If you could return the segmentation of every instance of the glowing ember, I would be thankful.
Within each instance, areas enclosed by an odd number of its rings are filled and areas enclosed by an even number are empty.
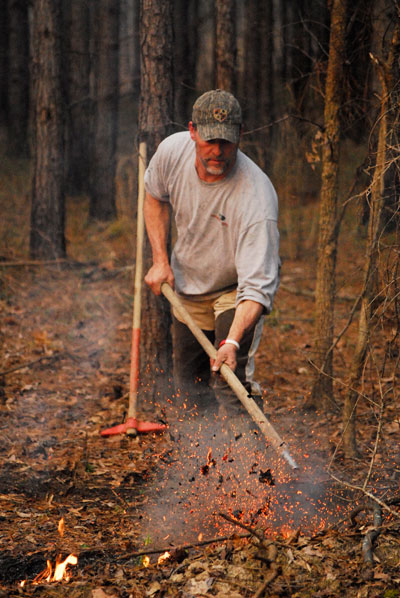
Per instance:
[[[158,559],[157,564],[159,564],[159,565],[167,561],[170,557],[171,556],[169,552],[167,551],[161,555],[160,556]]]
[[[201,466],[200,470],[203,475],[208,475],[211,466],[215,467],[216,466],[216,462],[214,458],[212,456],[212,451],[210,447],[207,454],[207,462],[206,464]]]

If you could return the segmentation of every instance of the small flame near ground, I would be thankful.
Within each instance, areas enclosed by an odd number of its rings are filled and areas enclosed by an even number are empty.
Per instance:
[[[166,550],[158,559],[157,564],[159,565],[165,562],[170,559],[171,554],[167,551]]]
[[[34,585],[64,581],[68,582],[70,580],[71,576],[68,570],[69,565],[73,566],[78,564],[78,559],[76,555],[72,554],[68,555],[63,561],[60,553],[56,559],[54,570],[50,560],[47,560],[47,567],[33,579],[31,583]],[[58,532],[62,538],[65,530],[65,522],[63,516],[58,523]],[[20,582],[20,587],[24,587],[28,580],[24,580]]]

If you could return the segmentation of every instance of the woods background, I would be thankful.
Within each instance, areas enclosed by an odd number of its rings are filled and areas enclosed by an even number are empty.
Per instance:
[[[82,259],[74,226],[84,223],[81,235],[106,229],[129,240],[131,254],[123,259],[130,264],[134,258],[138,147],[139,140],[147,140],[149,158],[164,135],[186,128],[194,99],[208,89],[219,87],[235,92],[243,108],[245,127],[241,148],[269,174],[279,194],[283,261],[307,260],[315,264],[315,277],[308,290],[315,297],[314,328],[309,361],[313,374],[307,389],[309,406],[342,409],[345,451],[348,456],[357,456],[356,409],[361,400],[369,401],[378,423],[388,402],[396,403],[399,354],[399,154],[399,2],[395,0],[313,0],[174,0],[1,0],[0,23],[1,225],[0,266],[28,260]],[[144,293],[143,377],[147,376],[146,363],[153,362],[159,388],[168,372],[168,324],[163,303]],[[351,244],[359,257],[338,289],[336,274],[338,250]],[[348,301],[347,322],[339,327],[334,317],[337,301]],[[338,349],[343,338],[351,331],[351,359],[343,360]],[[348,281],[356,282],[356,292],[346,295]],[[344,390],[340,401],[337,395],[337,386]],[[340,360],[340,378],[334,364]]]

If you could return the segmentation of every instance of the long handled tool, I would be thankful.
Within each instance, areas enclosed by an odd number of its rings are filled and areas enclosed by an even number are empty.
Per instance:
[[[298,466],[290,454],[287,445],[280,437],[274,428],[252,398],[249,395],[246,389],[228,365],[223,364],[220,369],[221,374],[232,389],[268,441],[270,442],[276,451],[282,455],[293,469],[298,469]],[[161,284],[161,291],[175,309],[184,322],[189,328],[208,355],[215,360],[217,351],[209,340],[192,318],[181,302],[179,298],[167,282]]]
[[[139,175],[138,196],[137,219],[137,232],[136,265],[134,287],[134,297],[131,352],[129,396],[129,402],[127,418],[125,422],[110,428],[101,431],[101,436],[107,436],[121,434],[125,433],[131,436],[135,436],[139,433],[145,433],[162,431],[167,427],[163,424],[147,422],[142,422],[137,420],[137,403],[139,372],[139,354],[141,323],[141,300],[143,265],[143,253],[144,223],[143,208],[145,192],[144,183],[144,175],[146,164],[146,145],[143,141],[139,147]]]

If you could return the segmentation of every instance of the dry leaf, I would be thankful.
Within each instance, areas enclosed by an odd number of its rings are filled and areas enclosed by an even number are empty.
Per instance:
[[[96,588],[92,590],[92,594],[91,598],[118,598],[116,594],[107,594],[100,588]]]
[[[160,582],[156,581],[152,583],[149,589],[146,593],[147,594],[145,595],[150,597],[157,593],[161,588]]]

